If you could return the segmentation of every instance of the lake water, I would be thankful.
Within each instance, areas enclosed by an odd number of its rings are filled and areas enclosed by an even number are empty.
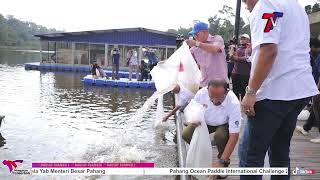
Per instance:
[[[153,90],[104,87],[90,87],[84,86],[81,80],[86,74],[80,74],[32,71],[26,71],[23,63],[39,61],[39,53],[32,52],[0,50],[0,115],[6,116],[0,131],[4,140],[0,142],[0,160],[9,159],[13,160],[20,159],[25,160],[18,168],[30,170],[32,162],[111,162],[132,161],[155,162],[156,167],[177,167],[177,152],[175,140],[175,122],[171,120],[166,128],[152,128],[156,105],[144,117],[133,122],[131,118],[134,114],[153,93]],[[20,176],[9,175],[5,167],[1,166],[0,179],[104,179],[175,179],[175,177],[105,177],[101,176],[75,177],[70,176],[64,177]],[[172,109],[172,100],[168,94],[165,98],[165,109]]]

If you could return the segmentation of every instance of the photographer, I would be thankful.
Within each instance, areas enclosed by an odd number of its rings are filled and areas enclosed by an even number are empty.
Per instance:
[[[229,40],[226,45],[227,48],[225,48],[226,59],[227,63],[228,73],[228,77],[230,80],[234,66],[234,62],[230,60],[230,53],[229,53],[231,49],[234,49],[236,45],[236,40],[234,36],[233,39]]]
[[[189,33],[194,36],[195,40],[189,39],[185,41],[191,49],[190,50],[196,60],[201,72],[202,78],[200,85],[200,87],[205,87],[209,84],[207,83],[214,78],[220,78],[224,79],[228,82],[228,77],[227,66],[225,58],[226,58],[225,53],[225,47],[223,38],[219,35],[215,35],[213,36],[209,34],[208,24],[201,22],[199,22],[194,25],[193,30]]]
[[[233,89],[234,92],[239,99],[240,95],[242,98],[245,94],[245,89],[248,84],[250,76],[251,67],[251,63],[249,61],[248,63],[248,58],[251,54],[250,50],[250,37],[248,34],[244,34],[240,36],[240,46],[235,49],[237,50],[233,50],[236,48],[231,46],[230,55],[230,60],[235,63],[232,71],[232,75]]]

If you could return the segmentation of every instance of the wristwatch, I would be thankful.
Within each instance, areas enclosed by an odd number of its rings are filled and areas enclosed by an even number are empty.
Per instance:
[[[197,40],[195,46],[198,47],[200,46],[200,42],[198,41]]]
[[[255,96],[257,92],[249,87],[248,85],[245,90],[245,91],[247,95],[251,95]]]
[[[225,167],[229,166],[230,162],[230,160],[219,159],[219,163],[224,165]]]

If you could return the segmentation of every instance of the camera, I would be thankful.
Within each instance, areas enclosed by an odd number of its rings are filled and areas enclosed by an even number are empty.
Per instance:
[[[178,33],[176,40],[176,44],[177,48],[181,47],[185,39],[184,39],[183,35],[179,34]]]

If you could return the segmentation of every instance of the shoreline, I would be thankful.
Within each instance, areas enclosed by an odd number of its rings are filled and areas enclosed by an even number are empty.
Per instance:
[[[1,46],[0,44],[0,49],[7,50],[22,51],[39,51],[40,53],[40,48],[38,48],[27,46]]]

